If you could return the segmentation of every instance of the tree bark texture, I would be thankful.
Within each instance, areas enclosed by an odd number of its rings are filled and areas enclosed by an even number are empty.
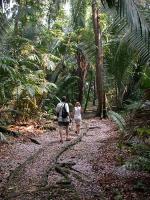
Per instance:
[[[87,106],[89,101],[90,93],[92,85],[92,73],[91,71],[89,85],[87,95],[85,104],[84,109],[84,114],[86,112]]]
[[[77,57],[76,55],[78,67],[77,72],[77,76],[79,77],[78,88],[79,93],[78,97],[78,101],[82,104],[83,100],[84,88],[85,79],[87,74],[88,64],[86,61],[84,54],[79,50],[77,50]]]
[[[102,36],[100,24],[100,15],[99,10],[98,8],[95,0],[93,0],[92,5],[92,10],[93,26],[95,38],[96,52],[96,85],[97,93],[98,103],[97,114],[101,119],[103,112],[103,53],[102,40]]]

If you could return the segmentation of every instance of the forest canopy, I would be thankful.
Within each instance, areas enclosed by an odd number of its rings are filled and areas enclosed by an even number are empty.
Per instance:
[[[14,110],[16,116],[26,118],[45,112],[53,113],[55,107],[62,95],[66,95],[69,102],[73,104],[77,100],[81,103],[85,110],[92,105],[97,107],[97,115],[102,117],[106,115],[106,109],[119,109],[123,108],[125,104],[129,104],[134,101],[138,101],[149,100],[149,89],[150,85],[149,74],[149,9],[150,5],[148,0],[133,1],[133,0],[104,1],[88,0],[80,1],[76,0],[60,1],[47,0],[43,1],[27,0],[10,0],[8,1],[1,1],[0,23],[1,31],[0,41],[1,45],[0,58],[0,103],[1,109]]]

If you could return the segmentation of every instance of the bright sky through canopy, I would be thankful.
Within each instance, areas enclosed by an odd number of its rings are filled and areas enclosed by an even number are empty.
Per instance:
[[[67,3],[64,5],[64,10],[66,15],[69,16],[70,15],[70,11],[71,7],[69,2],[65,2]]]

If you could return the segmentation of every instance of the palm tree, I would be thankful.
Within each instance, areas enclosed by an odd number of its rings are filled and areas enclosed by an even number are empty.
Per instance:
[[[113,7],[116,8],[117,6],[117,11],[118,15],[115,19],[114,28],[118,27],[122,36],[121,37],[123,38],[120,43],[119,47],[116,51],[114,58],[115,58],[112,64],[115,77],[119,77],[117,78],[116,78],[118,93],[118,101],[120,105],[122,104],[122,100],[125,100],[131,96],[133,91],[135,90],[140,79],[143,71],[145,67],[148,63],[150,59],[149,49],[150,45],[149,34],[150,36],[150,30],[148,24],[144,19],[139,10],[138,3],[138,1],[128,0],[127,1],[119,0],[115,3],[115,1],[111,0],[113,1],[102,1],[105,6],[106,6],[108,2],[109,7]],[[132,68],[132,76],[130,76],[128,81],[124,87],[122,83],[123,77],[126,73],[128,67]],[[135,64],[133,66],[133,59]],[[129,54],[130,51],[130,56]]]

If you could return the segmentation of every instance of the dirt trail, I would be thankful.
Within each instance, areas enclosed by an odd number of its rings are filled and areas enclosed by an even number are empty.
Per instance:
[[[64,200],[62,199],[71,200],[81,200],[126,199],[141,199],[141,193],[133,190],[133,182],[135,177],[137,178],[141,175],[137,172],[131,172],[122,167],[117,165],[116,159],[118,154],[117,144],[117,130],[114,124],[108,120],[101,120],[95,119],[91,120],[85,120],[79,136],[78,136],[72,131],[70,132],[72,140],[62,143],[64,144],[59,143],[58,131],[48,132],[35,139],[39,140],[42,145],[38,145],[31,143],[16,143],[8,147],[8,149],[1,158],[1,192],[2,194],[1,199],[22,200]],[[148,195],[142,197],[142,199],[148,199]],[[146,173],[144,177],[149,177]],[[56,156],[59,159],[56,161]],[[59,153],[63,150],[62,154]]]

